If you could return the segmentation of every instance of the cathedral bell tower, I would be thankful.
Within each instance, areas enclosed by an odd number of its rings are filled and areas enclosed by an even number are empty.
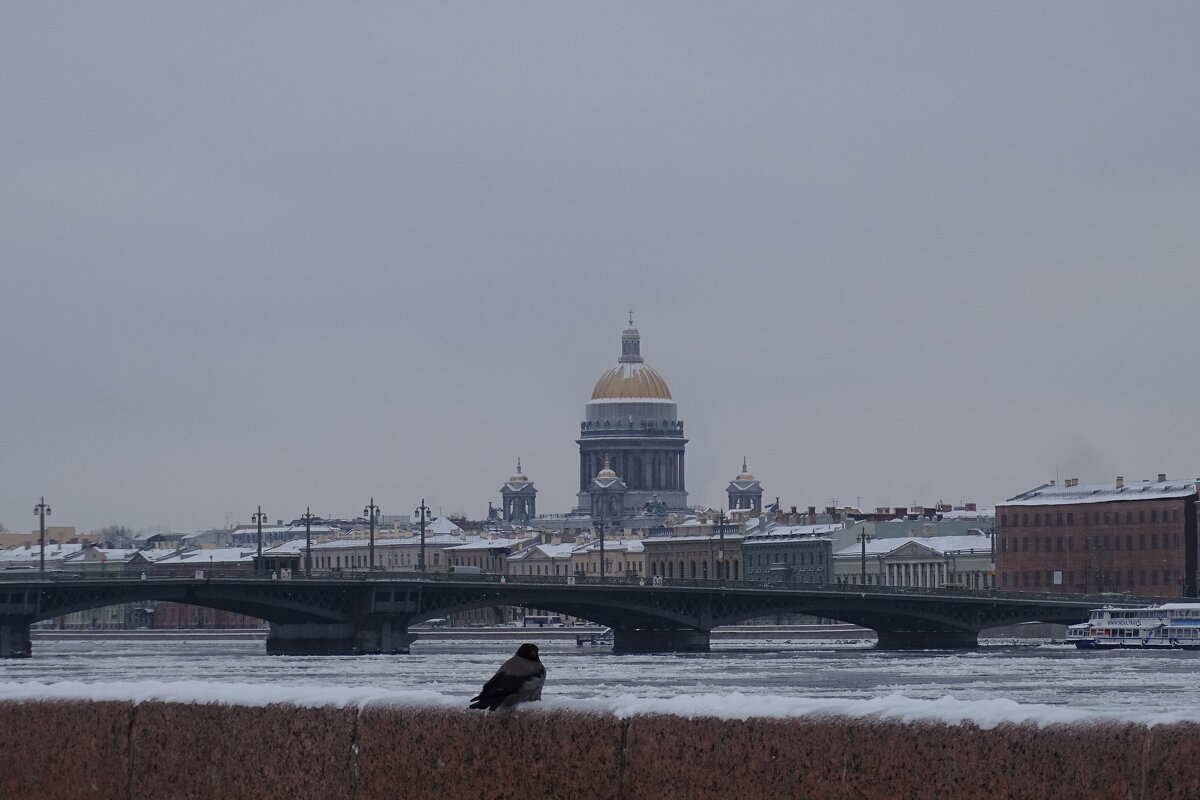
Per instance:
[[[516,473],[507,480],[500,491],[502,496],[504,521],[511,523],[518,523],[525,522],[536,516],[536,495],[537,491],[533,483],[522,473],[520,458],[517,462]]]

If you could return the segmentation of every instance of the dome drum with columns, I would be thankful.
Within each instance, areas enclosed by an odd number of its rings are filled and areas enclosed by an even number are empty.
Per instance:
[[[622,516],[638,515],[647,507],[680,511],[687,510],[684,461],[686,440],[683,433],[683,422],[677,418],[677,407],[662,376],[645,362],[640,353],[640,335],[630,318],[630,327],[623,332],[621,353],[617,366],[604,373],[596,384],[586,408],[579,439],[580,465],[577,513],[586,513],[595,518],[607,518],[615,507],[610,476],[600,474],[607,470],[623,484]],[[596,493],[598,479],[607,484],[605,492]],[[606,498],[599,508],[593,508],[593,500],[601,496]]]

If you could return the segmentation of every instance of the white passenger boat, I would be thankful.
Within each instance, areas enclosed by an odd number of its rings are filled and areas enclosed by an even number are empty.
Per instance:
[[[1173,649],[1200,649],[1200,603],[1169,603],[1161,605],[1139,608],[1106,607],[1093,610],[1087,622],[1069,626],[1066,641],[1081,649],[1154,648]]]

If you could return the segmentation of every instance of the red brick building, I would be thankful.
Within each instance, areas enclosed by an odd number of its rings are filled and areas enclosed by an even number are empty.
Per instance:
[[[1052,482],[1021,494],[997,505],[996,587],[1003,589],[1068,593],[1122,592],[1142,596],[1197,597],[1197,481],[1168,480],[1160,473],[1158,480],[1127,483],[1119,476],[1113,484],[1081,485],[1073,478],[1058,487]]]

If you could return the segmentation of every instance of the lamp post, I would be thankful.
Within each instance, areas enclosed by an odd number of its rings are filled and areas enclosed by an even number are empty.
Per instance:
[[[262,526],[266,519],[266,515],[262,511],[260,504],[257,511],[252,516],[252,521],[256,523],[257,529],[257,548],[258,570],[262,571],[263,543]]]
[[[418,518],[420,531],[420,545],[418,563],[418,571],[424,573],[426,568],[425,555],[426,531],[426,523],[430,514],[430,510],[422,497],[421,503],[414,511]]]
[[[368,517],[370,529],[369,540],[369,569],[374,571],[375,565],[374,551],[375,545],[375,526],[380,514],[378,506],[374,504],[372,496],[369,503],[364,509],[364,514]]]
[[[317,518],[311,512],[310,507],[306,507],[306,512],[301,518],[305,525],[306,533],[306,541],[305,562],[304,566],[305,572],[305,577],[310,577],[311,573],[312,560],[311,549],[311,522]]]
[[[865,529],[857,536],[857,540],[861,545],[861,562],[860,585],[866,585],[866,578],[867,574],[866,565],[866,543],[872,539]]]
[[[46,504],[43,496],[34,510],[35,515],[39,516],[40,522],[39,528],[40,532],[39,540],[40,544],[39,569],[41,572],[45,572],[45,517],[51,514],[51,508]]]
[[[716,580],[723,580],[725,577],[724,539],[726,518],[722,510],[720,510],[715,521],[719,539],[719,547],[717,555],[716,571]]]

